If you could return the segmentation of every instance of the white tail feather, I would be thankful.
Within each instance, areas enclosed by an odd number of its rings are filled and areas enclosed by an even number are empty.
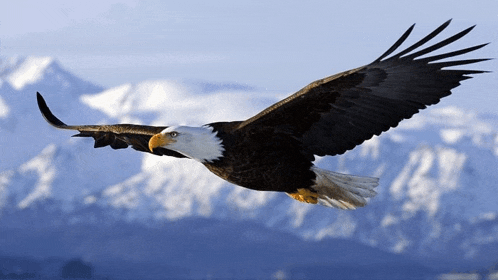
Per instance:
[[[316,174],[315,185],[311,186],[318,194],[318,203],[325,206],[346,209],[354,209],[365,206],[368,203],[366,198],[375,196],[376,194],[374,188],[378,186],[379,178],[357,176],[353,175],[339,173],[318,168],[314,166],[310,169]]]

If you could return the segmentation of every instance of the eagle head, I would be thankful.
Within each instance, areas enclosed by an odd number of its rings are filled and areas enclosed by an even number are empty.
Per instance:
[[[211,126],[206,125],[201,127],[175,126],[170,126],[159,133],[152,136],[149,142],[149,147],[150,151],[158,147],[160,147],[176,151],[192,159],[202,162],[210,162],[223,156],[224,149],[222,144],[222,140],[218,138],[216,133]]]

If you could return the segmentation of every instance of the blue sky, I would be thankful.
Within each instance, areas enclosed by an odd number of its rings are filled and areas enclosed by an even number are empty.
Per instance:
[[[498,0],[472,1],[232,1],[93,1],[20,1],[0,4],[0,56],[41,55],[55,57],[66,69],[83,78],[107,87],[153,79],[182,79],[215,82],[236,82],[278,93],[292,93],[314,80],[371,62],[382,53],[413,23],[417,24],[409,42],[419,39],[448,19],[453,18],[453,22],[443,36],[448,36],[476,23],[476,29],[453,47],[457,48],[488,42],[494,43],[469,57],[498,57]],[[466,82],[441,104],[455,105],[484,112],[498,113],[498,77],[498,59],[474,66],[474,68],[495,71]]]

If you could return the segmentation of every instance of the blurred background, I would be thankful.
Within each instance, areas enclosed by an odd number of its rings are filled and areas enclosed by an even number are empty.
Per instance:
[[[157,125],[187,124],[196,125],[217,121],[245,119],[315,80],[372,62],[393,44],[409,26],[417,24],[403,48],[423,37],[450,18],[451,25],[433,41],[439,41],[475,24],[473,32],[441,51],[450,51],[488,42],[492,44],[461,58],[498,58],[498,1],[270,1],[88,1],[84,2],[64,1],[18,1],[0,4],[0,277],[125,279],[206,278],[341,279],[353,278],[388,279],[438,279],[465,276],[498,279],[495,266],[498,261],[498,136],[497,59],[465,67],[493,71],[463,82],[452,95],[392,130],[339,157],[318,158],[315,164],[331,170],[381,178],[378,195],[363,209],[344,211],[296,203],[283,194],[256,192],[233,186],[215,177],[197,162],[144,155],[132,150],[93,149],[92,140],[70,138],[70,133],[53,129],[39,116],[34,93],[41,92],[55,115],[70,124],[119,123],[126,122]]]

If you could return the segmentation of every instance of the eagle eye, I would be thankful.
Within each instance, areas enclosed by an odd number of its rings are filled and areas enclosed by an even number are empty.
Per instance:
[[[178,136],[178,132],[174,131],[169,133],[170,137],[174,138]]]

